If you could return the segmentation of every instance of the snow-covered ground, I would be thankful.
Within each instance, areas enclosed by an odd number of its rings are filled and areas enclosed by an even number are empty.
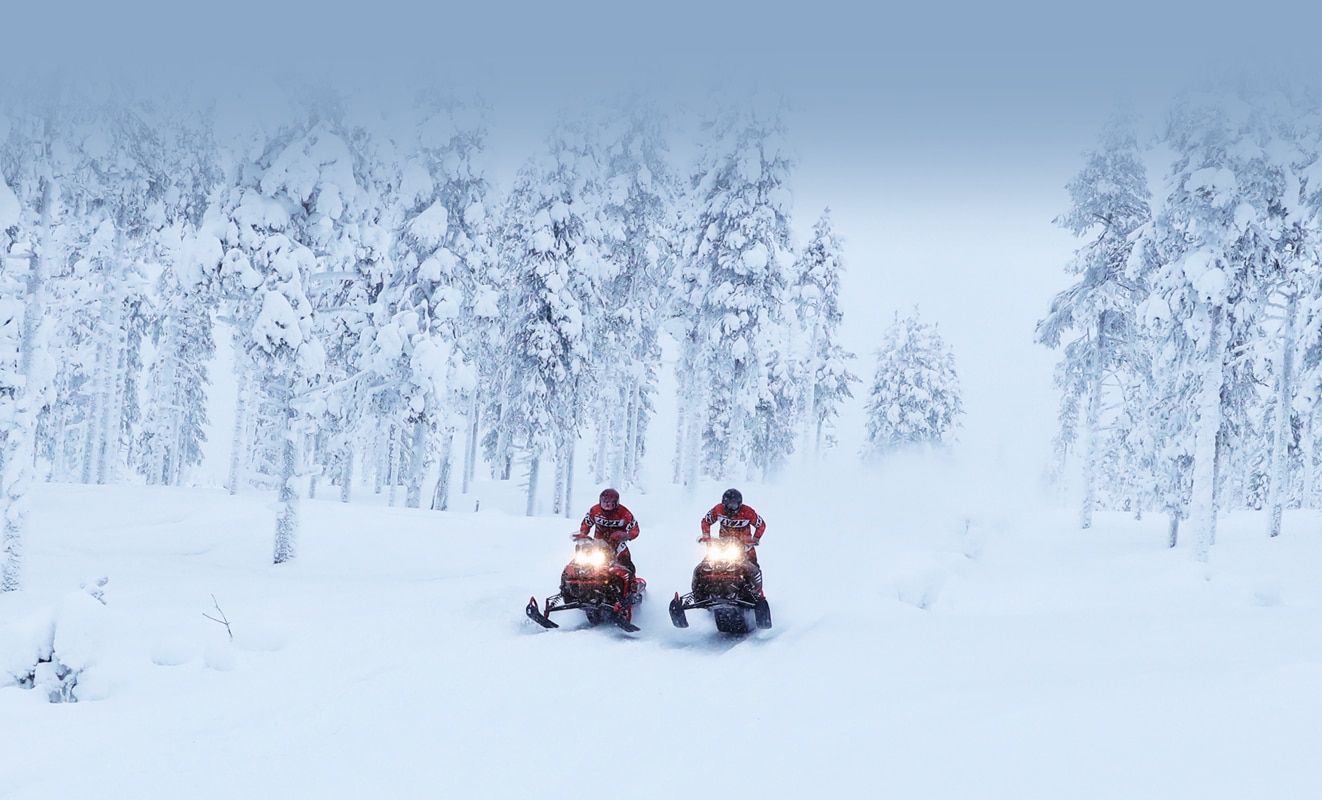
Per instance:
[[[623,497],[643,526],[632,551],[651,592],[637,616],[641,633],[587,627],[577,612],[565,612],[561,630],[543,631],[521,615],[529,595],[550,595],[570,550],[571,519],[523,517],[517,488],[485,483],[448,513],[388,508],[380,497],[347,506],[320,500],[305,503],[298,558],[280,568],[270,564],[274,522],[271,496],[199,490],[44,485],[34,489],[23,591],[0,596],[0,797],[11,798],[535,797],[1258,798],[1311,797],[1322,785],[1322,584],[1322,516],[1295,511],[1278,541],[1265,539],[1265,519],[1251,512],[1223,517],[1208,565],[1165,547],[1165,520],[1102,514],[1093,530],[1078,531],[1073,512],[1051,510],[1009,473],[972,482],[949,466],[911,461],[883,470],[851,469],[742,487],[747,501],[770,521],[761,554],[776,627],[738,639],[717,634],[706,612],[692,612],[689,630],[672,628],[664,607],[698,559],[697,520],[723,487],[712,485],[693,496],[666,485]],[[81,670],[72,704],[47,703],[47,688],[19,689],[10,674],[31,669],[53,626],[56,657]]]

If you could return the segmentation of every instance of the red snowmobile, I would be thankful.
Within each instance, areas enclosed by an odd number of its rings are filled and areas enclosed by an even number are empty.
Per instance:
[[[706,554],[694,571],[691,592],[682,596],[677,592],[668,607],[672,622],[677,628],[688,628],[686,611],[693,609],[711,609],[717,629],[725,634],[747,634],[755,627],[765,629],[772,627],[770,607],[761,590],[761,569],[749,556],[755,543],[732,537],[709,537],[702,540],[706,545]]]
[[[536,596],[532,597],[525,610],[528,617],[545,628],[559,628],[558,624],[548,619],[551,613],[574,609],[583,609],[591,626],[609,622],[626,631],[633,632],[640,630],[632,621],[633,607],[641,602],[646,586],[646,580],[632,576],[628,568],[617,560],[614,547],[607,541],[584,537],[576,533],[574,557],[562,572],[559,594],[548,597],[543,608],[539,608]]]

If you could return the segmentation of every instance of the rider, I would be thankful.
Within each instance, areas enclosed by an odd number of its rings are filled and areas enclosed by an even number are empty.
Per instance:
[[[715,506],[705,514],[700,523],[702,534],[700,541],[710,540],[712,525],[719,523],[718,536],[723,539],[737,539],[746,545],[748,558],[754,569],[752,580],[758,594],[761,594],[761,570],[754,547],[758,545],[766,529],[766,521],[751,507],[743,504],[742,494],[739,490],[732,488],[725,491],[719,504]]]
[[[639,527],[632,513],[619,502],[620,495],[616,489],[608,488],[602,491],[599,497],[599,502],[590,509],[582,520],[577,538],[587,538],[595,526],[595,539],[610,541],[616,547],[616,560],[628,569],[631,577],[636,577],[636,570],[627,543],[639,535]]]

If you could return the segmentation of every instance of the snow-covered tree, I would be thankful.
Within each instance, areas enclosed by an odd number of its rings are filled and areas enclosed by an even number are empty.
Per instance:
[[[845,350],[838,341],[843,315],[839,305],[840,275],[844,270],[843,247],[831,224],[828,208],[814,226],[812,238],[795,263],[790,295],[800,336],[802,353],[797,356],[800,366],[796,376],[801,389],[797,410],[804,426],[802,437],[805,452],[812,452],[814,459],[820,454],[824,432],[837,416],[843,400],[853,397],[850,384],[860,381],[847,367],[856,355]]]
[[[210,365],[215,352],[212,316],[220,298],[200,270],[193,248],[210,192],[220,178],[209,116],[183,110],[161,116],[158,125],[170,190],[161,204],[161,219],[149,257],[159,263],[149,335],[155,349],[145,369],[147,374],[144,409],[136,455],[137,467],[151,484],[180,485],[188,469],[201,463],[209,422],[207,414]]]
[[[1301,505],[1306,508],[1316,508],[1318,439],[1322,437],[1318,418],[1322,401],[1322,275],[1314,269],[1304,273],[1298,306],[1299,391],[1296,397],[1296,407],[1300,421],[1300,491]],[[1314,255],[1305,261],[1322,264],[1322,100],[1313,96],[1301,101],[1295,134],[1303,157],[1299,172],[1303,182],[1301,189],[1309,235],[1305,245],[1312,247]]]
[[[10,188],[4,174],[0,171],[0,525],[0,593],[21,588],[22,542],[26,516],[25,505],[33,432],[31,401],[25,394],[28,385],[25,358],[25,341],[30,343],[26,323],[33,318],[27,306],[32,298],[40,296],[40,285],[33,286],[34,277],[39,283],[41,275],[30,265],[36,258],[35,254],[14,252],[14,245],[19,240],[22,210],[18,197]]]
[[[897,450],[917,446],[937,446],[948,442],[963,413],[961,394],[952,351],[940,336],[936,325],[923,323],[915,309],[914,315],[901,319],[897,313],[876,354],[876,367],[866,406],[867,416],[867,437],[863,453],[864,457],[878,457]]]
[[[660,118],[652,111],[635,107],[615,119],[605,132],[603,197],[600,215],[603,232],[603,273],[596,278],[592,380],[596,390],[590,418],[597,440],[593,462],[598,483],[624,488],[637,481],[655,401],[661,358],[659,333],[675,263],[678,184],[668,160],[668,149]]]
[[[33,477],[33,462],[39,423],[38,414],[52,403],[54,377],[59,359],[52,351],[52,325],[47,321],[49,277],[65,251],[53,224],[58,200],[57,161],[52,152],[61,148],[58,138],[66,123],[60,110],[54,102],[36,102],[27,97],[30,105],[0,113],[0,308],[0,485],[0,506],[3,528],[0,532],[0,593],[21,588],[23,536],[26,527],[28,486]]]
[[[60,190],[68,212],[65,224],[73,235],[74,253],[71,280],[75,302],[69,318],[78,329],[73,336],[84,344],[90,360],[71,360],[84,371],[86,408],[82,482],[111,483],[128,455],[140,417],[138,384],[143,338],[150,325],[150,283],[148,264],[154,259],[172,184],[152,106],[136,98],[113,96],[105,102],[74,104],[72,124],[64,141],[68,146],[69,159]]]
[[[690,211],[675,299],[682,349],[677,367],[680,390],[677,447],[677,478],[692,484],[699,472],[715,478],[725,478],[741,466],[746,470],[772,467],[793,450],[793,426],[783,426],[784,414],[792,414],[794,394],[786,379],[788,372],[773,362],[785,359],[782,305],[793,258],[790,229],[792,160],[780,110],[756,108],[750,111],[726,110],[707,125],[707,140],[690,182]]]
[[[492,365],[500,351],[499,286],[489,205],[492,191],[486,175],[485,154],[486,126],[482,105],[427,95],[419,101],[420,121],[411,132],[400,192],[404,212],[395,240],[398,275],[396,305],[412,333],[399,339],[406,359],[415,440],[425,430],[435,445],[425,455],[425,463],[437,463],[431,507],[440,510],[448,508],[454,472],[454,440],[461,425],[466,435],[460,484],[467,493],[475,467],[479,412],[493,384]],[[411,488],[409,505],[418,503]]]
[[[575,123],[561,123],[552,134],[545,156],[530,162],[519,173],[505,215],[500,247],[508,274],[506,354],[493,438],[522,451],[529,463],[527,514],[533,515],[541,462],[549,454],[555,461],[553,514],[567,513],[572,484],[575,447],[592,390],[589,372],[591,353],[591,288],[594,276],[604,273],[599,218],[600,162],[594,133]],[[509,457],[496,449],[496,459]]]
[[[292,234],[316,256],[313,272],[307,276],[306,295],[312,306],[313,336],[326,355],[318,374],[312,378],[306,411],[313,416],[307,446],[311,463],[323,467],[328,459],[335,463],[343,500],[350,492],[348,469],[358,453],[368,450],[380,483],[388,484],[392,505],[398,485],[407,485],[415,503],[421,481],[421,455],[428,445],[425,437],[414,436],[408,394],[398,376],[396,338],[404,321],[397,317],[387,285],[398,276],[392,257],[393,217],[400,169],[394,143],[380,130],[380,120],[328,93],[316,104],[313,123],[302,139],[284,151],[289,178],[296,182],[288,191],[300,193],[312,208],[292,217]],[[318,469],[311,469],[310,492],[316,492]],[[366,447],[360,444],[364,430],[373,430]]]
[[[1065,346],[1055,380],[1063,393],[1059,447],[1066,452],[1075,439],[1077,413],[1082,406],[1084,449],[1082,457],[1084,487],[1080,525],[1089,528],[1097,501],[1096,487],[1103,448],[1117,448],[1124,438],[1102,443],[1104,407],[1122,415],[1133,409],[1116,411],[1131,395],[1123,391],[1135,381],[1135,371],[1142,349],[1135,317],[1136,306],[1144,298],[1143,287],[1129,280],[1125,271],[1131,254],[1133,233],[1151,219],[1146,173],[1130,120],[1121,116],[1109,124],[1097,149],[1087,155],[1085,166],[1068,185],[1073,206],[1055,221],[1075,235],[1094,237],[1077,251],[1066,269],[1079,279],[1053,300],[1050,314],[1038,323],[1036,341],[1052,348],[1059,347],[1065,334],[1074,336]],[[1125,472],[1136,465],[1118,462],[1115,468]],[[1111,460],[1122,458],[1123,448],[1107,454]],[[1126,431],[1125,425],[1110,428],[1114,432]]]
[[[309,430],[306,395],[325,363],[325,351],[314,335],[312,304],[306,292],[307,279],[317,271],[317,256],[310,246],[329,230],[344,203],[334,184],[322,181],[321,165],[334,162],[342,144],[321,127],[311,108],[293,122],[268,133],[259,129],[250,131],[225,187],[213,197],[198,252],[210,254],[204,265],[232,299],[240,390],[252,392],[242,411],[253,415],[256,405],[270,410],[266,417],[275,454],[279,508],[276,525],[274,561],[281,564],[295,556],[301,489],[299,482],[299,451]]]
[[[1294,258],[1292,209],[1297,208],[1299,185],[1281,165],[1268,111],[1250,98],[1208,93],[1189,93],[1178,99],[1171,112],[1167,140],[1175,156],[1164,203],[1149,231],[1135,274],[1152,288],[1152,294],[1139,311],[1157,340],[1158,372],[1165,371],[1173,384],[1189,380],[1196,382],[1192,481],[1189,518],[1194,532],[1194,557],[1204,561],[1214,540],[1220,476],[1230,472],[1224,459],[1241,459],[1257,451],[1236,446],[1253,440],[1248,412],[1255,406],[1261,377],[1255,364],[1255,346],[1263,342],[1264,311],[1268,297],[1280,284],[1280,267]]]

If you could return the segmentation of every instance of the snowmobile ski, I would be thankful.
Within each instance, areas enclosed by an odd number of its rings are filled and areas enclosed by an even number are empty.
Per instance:
[[[684,605],[682,599],[677,591],[674,598],[669,605],[669,612],[671,619],[673,625],[678,628],[687,628],[689,624],[686,617]]]
[[[641,630],[638,626],[634,625],[624,614],[618,611],[610,612],[611,621],[619,628],[627,632],[633,633]]]
[[[538,605],[536,597],[532,597],[525,610],[526,614],[528,618],[545,628],[550,629],[559,628],[558,624],[552,621],[542,613]]]

